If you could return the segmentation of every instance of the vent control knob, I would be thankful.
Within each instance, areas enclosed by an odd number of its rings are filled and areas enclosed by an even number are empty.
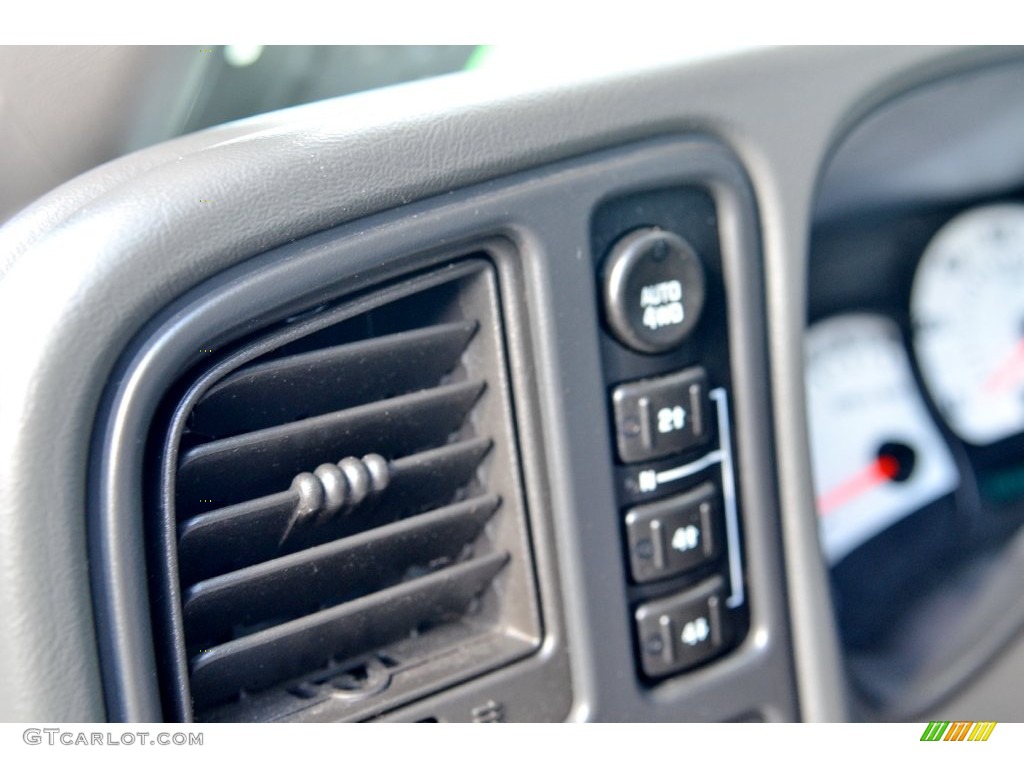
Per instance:
[[[629,233],[616,242],[606,260],[603,277],[603,299],[607,323],[617,340],[635,351],[654,354],[669,351],[685,339],[698,322],[705,299],[705,279],[702,265],[695,251],[678,235],[656,228],[643,228]]]

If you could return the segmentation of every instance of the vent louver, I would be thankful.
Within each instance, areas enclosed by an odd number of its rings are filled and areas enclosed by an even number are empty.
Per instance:
[[[163,503],[167,517],[168,620],[173,641],[167,655],[168,703],[180,717],[204,720],[362,720],[526,655],[539,645],[540,632],[516,453],[495,274],[488,261],[472,259],[343,305],[322,307],[240,345],[198,379],[175,410],[164,456]]]

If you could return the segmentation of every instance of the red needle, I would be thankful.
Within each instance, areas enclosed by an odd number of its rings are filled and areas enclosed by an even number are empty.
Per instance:
[[[1003,361],[988,377],[983,385],[985,390],[991,392],[997,392],[1005,389],[1014,384],[1024,373],[1024,338],[1017,343],[1012,351]]]
[[[837,508],[842,506],[875,487],[890,481],[898,475],[900,467],[897,459],[889,455],[882,455],[872,463],[818,498],[819,515],[826,516]]]

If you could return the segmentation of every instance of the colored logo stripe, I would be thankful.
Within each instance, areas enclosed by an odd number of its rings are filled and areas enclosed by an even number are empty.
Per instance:
[[[933,721],[928,723],[921,737],[920,741],[987,741],[997,723],[992,721],[974,722],[958,721],[954,722],[946,721]]]
[[[973,723],[967,722],[953,722],[947,732],[943,740],[946,741],[960,741],[964,739]]]
[[[980,722],[982,723],[977,723],[975,729],[973,729],[968,739],[972,741],[987,741],[997,723],[995,722]]]

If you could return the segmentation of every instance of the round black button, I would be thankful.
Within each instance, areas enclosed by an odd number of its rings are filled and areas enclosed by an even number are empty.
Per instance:
[[[699,319],[705,296],[705,279],[702,265],[695,251],[678,235],[656,228],[644,228],[625,235],[614,245],[605,263],[603,281],[605,313],[609,327],[619,341],[636,351],[648,353],[661,353],[669,350],[678,344],[692,331]]]

